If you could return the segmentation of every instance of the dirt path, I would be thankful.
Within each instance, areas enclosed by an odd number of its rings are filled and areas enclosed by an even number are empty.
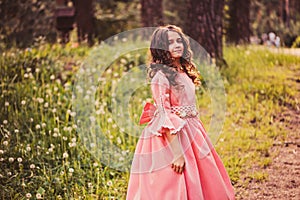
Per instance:
[[[300,71],[299,68],[294,70],[294,76],[290,79],[296,82],[296,86],[297,94],[296,99],[299,101],[295,107],[287,107],[282,113],[277,116],[277,120],[285,124],[288,134],[284,142],[280,141],[274,141],[272,148],[270,150],[274,156],[272,162],[263,172],[268,174],[268,178],[264,181],[260,182],[251,181],[247,186],[236,188],[236,193],[237,199],[258,200],[300,200],[300,125]],[[291,54],[300,56],[300,49],[291,53]],[[289,50],[278,50],[279,52],[290,53]]]

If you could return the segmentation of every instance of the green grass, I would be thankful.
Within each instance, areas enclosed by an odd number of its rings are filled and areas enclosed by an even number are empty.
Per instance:
[[[47,199],[125,199],[129,173],[113,169],[97,160],[104,154],[92,154],[83,144],[93,141],[93,131],[98,129],[91,129],[84,138],[80,133],[80,120],[81,113],[76,113],[72,103],[72,86],[77,80],[75,74],[91,51],[85,47],[74,48],[70,45],[63,48],[58,45],[51,46],[46,44],[24,50],[13,49],[5,51],[0,58],[1,97],[0,102],[0,199],[27,199],[31,195],[31,200],[40,197]],[[229,173],[231,179],[234,184],[252,179],[263,181],[268,177],[261,170],[272,162],[273,153],[268,151],[274,139],[285,138],[284,124],[278,121],[276,116],[286,106],[296,106],[294,83],[290,79],[294,69],[299,68],[300,58],[292,56],[270,53],[264,49],[251,46],[247,47],[226,47],[223,51],[229,67],[221,70],[227,96],[227,108],[224,126],[216,147]],[[124,160],[123,153],[127,150],[133,152],[136,144],[138,131],[130,126],[125,127],[125,131],[120,129],[114,115],[113,110],[120,100],[120,93],[111,98],[112,91],[116,88],[119,79],[131,69],[139,71],[133,67],[145,63],[145,50],[138,50],[118,57],[101,75],[102,78],[96,88],[95,103],[95,122],[102,127],[101,130],[110,143],[119,147],[121,152],[118,158]],[[130,112],[127,116],[137,124],[145,100],[151,96],[149,88],[146,84],[137,89],[129,101]],[[198,102],[203,114],[200,119],[208,126],[212,111],[209,93],[204,86],[198,93]],[[104,57],[111,58],[114,54],[108,50],[102,52]],[[98,63],[97,57],[92,57],[93,61],[100,66],[104,63]],[[124,48],[131,48],[132,44],[126,42]]]

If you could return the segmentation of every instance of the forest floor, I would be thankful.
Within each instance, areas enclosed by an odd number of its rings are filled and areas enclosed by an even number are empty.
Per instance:
[[[292,69],[294,76],[290,77],[290,81],[296,81],[296,102],[298,99],[297,106],[286,106],[285,110],[276,117],[276,119],[285,124],[287,134],[284,141],[280,138],[274,141],[273,145],[270,150],[274,157],[270,165],[263,169],[263,173],[268,174],[266,180],[258,181],[253,180],[246,184],[236,186],[236,195],[237,199],[262,200],[300,200],[300,158],[299,154],[300,150],[300,68],[296,67],[295,69]],[[271,49],[272,52],[285,53],[300,56],[300,49],[293,50],[285,49]],[[288,81],[283,84],[288,84]]]

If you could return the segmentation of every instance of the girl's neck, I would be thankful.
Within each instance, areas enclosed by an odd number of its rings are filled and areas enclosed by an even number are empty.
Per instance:
[[[177,71],[182,71],[182,66],[179,58],[177,59],[175,59],[173,63],[174,66],[176,67]]]

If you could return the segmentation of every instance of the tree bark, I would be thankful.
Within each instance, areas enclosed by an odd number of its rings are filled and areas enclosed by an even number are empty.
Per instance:
[[[250,27],[250,0],[242,0],[244,1],[238,0],[231,0],[229,3],[229,24],[227,32],[227,38],[228,42],[238,44],[244,44],[249,43],[250,39],[251,32]]]
[[[284,7],[285,19],[284,20],[285,26],[289,28],[290,26],[290,13],[289,4],[289,0],[285,0],[284,5],[286,6]]]
[[[94,24],[94,15],[93,4],[93,0],[72,0],[73,4],[75,8],[75,19],[77,27],[77,34],[79,44],[83,40],[87,39],[88,43],[91,46],[93,44]]]
[[[141,16],[142,26],[147,27],[153,27],[161,25],[163,25],[163,17],[162,0],[141,0]]]
[[[193,39],[200,43],[205,49],[213,59],[215,59],[216,64],[220,66],[227,65],[223,57],[223,46],[222,42],[223,30],[223,20],[224,0],[187,0],[187,8],[188,14],[186,24],[184,28],[185,32]]]

